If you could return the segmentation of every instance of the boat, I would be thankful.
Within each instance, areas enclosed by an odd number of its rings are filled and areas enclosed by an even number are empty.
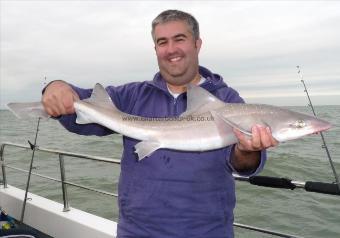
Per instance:
[[[74,237],[91,238],[95,237],[108,238],[114,238],[117,234],[117,222],[103,217],[86,212],[69,206],[68,187],[72,186],[78,188],[95,192],[104,196],[110,196],[116,199],[119,195],[110,192],[99,190],[67,181],[67,175],[65,174],[64,159],[77,158],[84,160],[90,160],[117,165],[121,165],[119,160],[103,157],[37,147],[30,145],[26,145],[11,143],[3,143],[0,148],[2,178],[0,188],[0,206],[2,210],[15,220],[16,227],[29,226],[35,236],[28,236],[26,237],[47,238],[69,238]],[[8,147],[12,147],[26,150],[28,154],[31,150],[43,152],[56,155],[59,160],[59,165],[60,179],[48,176],[19,168],[14,166],[5,155],[5,151]],[[8,184],[6,175],[9,170],[15,170],[24,173],[60,183],[62,188],[62,192],[63,204],[33,193],[29,193],[24,190]],[[235,179],[241,182],[248,182],[255,185],[277,188],[292,189],[301,188],[307,191],[335,195],[340,195],[340,190],[337,183],[328,183],[330,184],[309,181],[305,182],[294,181],[286,178],[277,178],[261,176],[245,177],[234,175]],[[234,222],[234,226],[240,228],[249,230],[261,234],[268,234],[272,237],[286,237],[297,238],[302,237],[295,235]],[[23,204],[27,204],[23,210]]]
[[[2,173],[2,183],[0,189],[0,208],[16,220],[16,224],[20,229],[22,226],[20,221],[23,217],[24,224],[32,228],[33,233],[38,233],[35,237],[43,238],[46,237],[63,238],[74,237],[94,237],[111,238],[116,237],[116,232],[117,222],[103,218],[75,208],[71,208],[68,203],[67,186],[74,186],[85,189],[92,190],[96,192],[116,196],[115,194],[111,194],[89,188],[85,188],[80,185],[69,183],[65,180],[65,171],[63,163],[63,156],[67,156],[100,161],[108,163],[114,163],[119,164],[119,161],[93,156],[77,154],[61,151],[38,148],[36,150],[58,155],[61,167],[61,180],[56,178],[49,177],[36,173],[32,173],[32,175],[41,177],[58,182],[62,184],[63,197],[64,203],[62,204],[32,193],[27,193],[27,201],[25,211],[22,210],[25,196],[25,190],[7,184],[6,172],[7,168],[27,173],[29,172],[5,163],[8,161],[4,158],[5,150],[8,146],[30,150],[30,146],[21,145],[12,143],[3,143],[0,150]]]

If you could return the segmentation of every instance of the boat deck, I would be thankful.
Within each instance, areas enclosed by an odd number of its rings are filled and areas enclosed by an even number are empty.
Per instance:
[[[24,223],[52,236],[40,237],[45,238],[53,237],[57,238],[76,237],[83,237],[81,238],[91,237],[112,238],[116,236],[116,229],[117,223],[107,219],[73,208],[66,212],[63,209],[63,205],[53,201],[31,193],[28,193],[29,200],[27,202],[24,220]],[[6,187],[8,188],[0,187],[0,203],[2,207],[6,208],[6,212],[16,219],[20,218],[25,191],[9,185]]]

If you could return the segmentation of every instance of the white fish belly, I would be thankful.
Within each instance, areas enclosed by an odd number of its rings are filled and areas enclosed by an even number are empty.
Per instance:
[[[104,109],[99,109],[81,105],[77,106],[79,115],[89,123],[97,123],[123,135],[139,140],[146,141],[152,141],[160,143],[160,147],[185,151],[203,151],[217,149],[236,143],[237,140],[231,129],[229,133],[219,131],[214,121],[193,121],[181,120],[183,121],[169,120],[160,121],[154,120],[147,120],[144,118],[135,117],[132,121],[133,116],[117,111],[108,111]],[[128,120],[125,118],[131,118]]]
[[[159,130],[158,135],[155,135],[156,140],[160,142],[162,148],[166,148],[179,150],[186,151],[204,151],[222,148],[229,145],[236,143],[237,139],[233,133],[222,134],[218,130],[214,122],[207,122],[205,123],[198,123],[197,125],[193,125],[185,127],[180,127],[176,129],[170,131],[164,130]]]

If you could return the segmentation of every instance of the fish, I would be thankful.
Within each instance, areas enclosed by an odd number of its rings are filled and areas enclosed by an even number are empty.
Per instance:
[[[157,150],[163,148],[184,151],[206,151],[218,149],[237,143],[238,139],[233,132],[235,128],[251,138],[251,129],[253,125],[258,125],[271,128],[272,136],[279,142],[293,140],[307,135],[327,130],[332,127],[329,122],[310,115],[275,106],[263,104],[229,103],[225,103],[201,87],[194,85],[189,85],[187,89],[187,110],[177,117],[166,117],[162,118],[144,117],[128,114],[121,111],[115,106],[107,92],[101,84],[97,83],[92,92],[90,98],[82,100],[75,100],[74,107],[77,115],[76,123],[80,124],[97,123],[115,132],[140,141],[135,146],[135,152],[140,160],[144,159]],[[41,102],[33,103],[9,103],[8,107],[15,115],[23,117],[36,115],[45,118],[49,117],[43,108]]]

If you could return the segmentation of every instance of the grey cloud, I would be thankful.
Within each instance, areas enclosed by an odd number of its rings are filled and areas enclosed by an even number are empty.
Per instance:
[[[134,81],[150,80],[158,69],[150,33],[150,23],[159,12],[168,8],[178,8],[193,13],[201,23],[203,46],[200,57],[200,63],[223,75],[227,83],[236,88],[246,97],[257,94],[270,95],[275,90],[282,88],[283,91],[295,93],[294,87],[297,80],[295,65],[300,64],[303,68],[305,76],[312,88],[317,88],[319,92],[325,93],[329,91],[340,92],[338,83],[340,55],[340,34],[338,27],[340,12],[340,3],[334,2],[287,2],[243,2],[217,1],[213,3],[196,1],[173,2],[167,1],[158,2],[100,1],[2,1],[1,16],[1,107],[7,102],[21,99],[27,101],[39,98],[45,75],[49,80],[62,79],[84,87],[91,87],[97,82],[116,85]]]

